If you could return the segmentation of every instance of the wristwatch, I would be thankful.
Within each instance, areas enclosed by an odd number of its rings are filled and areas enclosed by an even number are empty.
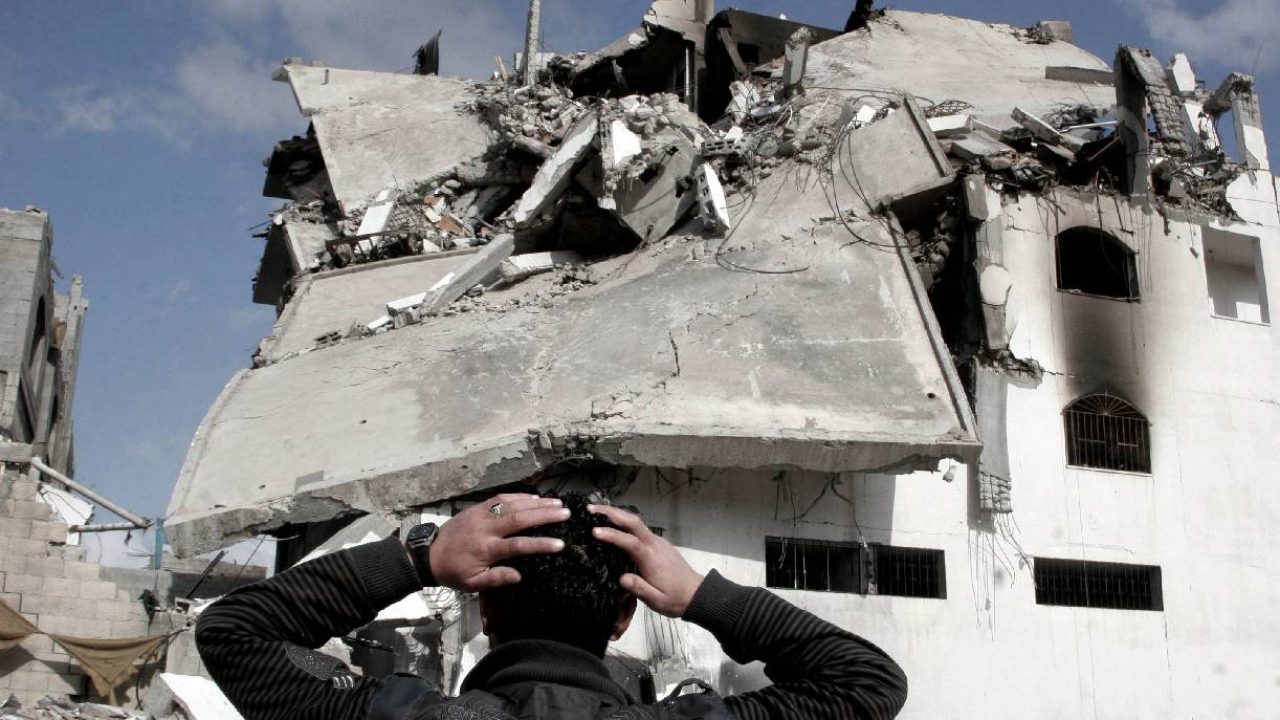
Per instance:
[[[438,584],[433,575],[430,562],[430,548],[438,536],[439,528],[435,523],[424,523],[415,526],[408,532],[404,544],[416,570],[419,579],[423,587],[434,587]]]

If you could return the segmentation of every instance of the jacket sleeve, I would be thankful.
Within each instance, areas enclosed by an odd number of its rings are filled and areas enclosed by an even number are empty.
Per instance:
[[[354,676],[342,661],[314,650],[331,638],[343,636],[373,620],[379,610],[422,588],[398,538],[392,538],[320,557],[267,580],[232,592],[206,609],[198,618],[195,635],[199,653],[212,677],[246,720],[281,720],[291,718],[313,718],[323,720],[363,720],[384,681]]]
[[[765,673],[774,684],[766,688],[725,698],[726,707],[741,720],[757,720],[789,718],[887,720],[896,716],[906,702],[907,680],[901,668],[875,645],[809,613],[763,589],[742,587],[712,571],[695,595],[683,618],[712,631],[726,653],[737,662],[765,661]]]

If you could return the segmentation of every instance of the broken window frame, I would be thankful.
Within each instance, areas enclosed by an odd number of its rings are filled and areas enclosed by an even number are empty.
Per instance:
[[[1150,421],[1136,407],[1124,399],[1109,393],[1101,392],[1082,396],[1063,409],[1065,463],[1069,467],[1150,476],[1152,472],[1150,431]]]
[[[1103,229],[1090,226],[1075,226],[1059,232],[1054,240],[1055,272],[1055,282],[1058,292],[1125,302],[1141,302],[1141,292],[1137,270],[1137,253],[1126,244],[1110,233]],[[1113,272],[1124,275],[1123,280],[1117,279],[1112,282],[1123,282],[1127,294],[1114,294],[1064,286],[1064,267],[1063,258],[1064,238],[1070,244],[1073,238],[1079,238],[1079,242],[1088,242],[1085,234],[1096,234],[1101,246],[1097,253],[1096,259],[1111,264],[1114,258],[1108,256],[1108,250],[1119,250],[1123,268],[1109,267]],[[1075,252],[1089,252],[1090,251],[1076,248]]]
[[[1201,234],[1202,264],[1205,274],[1206,290],[1205,294],[1211,317],[1216,319],[1251,325],[1268,326],[1272,324],[1265,272],[1265,263],[1262,255],[1261,242],[1258,237],[1204,226]],[[1254,289],[1256,290],[1259,310],[1259,319],[1255,320],[1239,317],[1221,313],[1215,303],[1214,286],[1214,267],[1222,269],[1218,272],[1225,272],[1227,267],[1249,268],[1248,266],[1226,260],[1214,261],[1214,255],[1217,249],[1225,249],[1226,243],[1246,245],[1251,257],[1254,276]]]
[[[1097,609],[1129,610],[1163,612],[1162,571],[1160,566],[1037,557],[1033,559],[1033,580],[1037,605]]]
[[[946,599],[945,554],[943,550],[874,544],[772,536],[767,536],[765,546],[766,586],[774,589],[932,599]],[[792,568],[784,567],[789,557]]]

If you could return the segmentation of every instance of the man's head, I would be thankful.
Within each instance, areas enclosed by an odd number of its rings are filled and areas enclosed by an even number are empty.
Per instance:
[[[494,644],[523,639],[541,639],[565,642],[602,656],[610,638],[619,638],[629,624],[635,609],[635,598],[629,596],[619,587],[619,577],[630,569],[631,561],[621,549],[597,540],[592,533],[593,527],[612,526],[604,515],[587,513],[588,498],[580,494],[566,494],[560,498],[572,514],[568,521],[534,528],[520,534],[557,538],[565,543],[564,551],[553,554],[530,555],[512,558],[504,563],[520,572],[521,583],[481,592],[481,610],[486,633]]]

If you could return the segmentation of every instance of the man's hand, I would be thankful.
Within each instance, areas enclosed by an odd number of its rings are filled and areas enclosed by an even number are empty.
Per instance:
[[[508,537],[515,533],[531,528],[567,520],[570,514],[559,499],[523,494],[502,494],[464,510],[443,525],[430,549],[430,562],[433,575],[440,585],[466,592],[473,592],[518,583],[521,575],[513,568],[500,566],[501,561],[521,555],[557,553],[565,547],[560,539],[533,537]],[[491,510],[496,505],[501,509],[497,515]]]
[[[622,588],[638,598],[654,611],[669,617],[681,617],[705,578],[691,567],[671,543],[653,533],[637,515],[611,506],[589,505],[587,511],[604,515],[618,528],[596,527],[593,532],[597,539],[616,546],[627,552],[637,567],[638,574],[625,573],[620,580]]]

